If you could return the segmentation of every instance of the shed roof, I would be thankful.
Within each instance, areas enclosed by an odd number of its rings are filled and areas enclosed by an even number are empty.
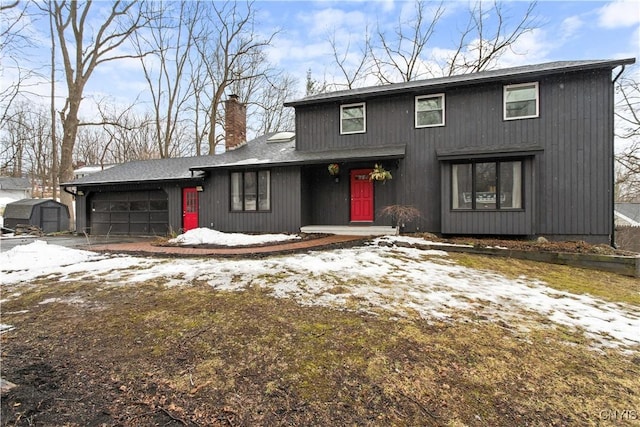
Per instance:
[[[0,177],[0,190],[31,190],[31,185],[30,181],[26,178],[16,177]]]
[[[375,86],[324,93],[308,96],[302,99],[285,102],[284,106],[299,106],[317,104],[332,101],[338,101],[369,98],[404,93],[441,89],[447,87],[466,86],[498,81],[512,81],[538,77],[553,74],[600,69],[612,69],[618,66],[636,63],[634,58],[623,59],[564,61],[560,61],[485,71],[459,75]]]

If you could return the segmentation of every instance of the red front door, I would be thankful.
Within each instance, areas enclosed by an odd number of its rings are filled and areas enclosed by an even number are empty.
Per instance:
[[[198,227],[199,225],[198,213],[199,209],[198,204],[198,193],[196,188],[183,188],[183,231],[187,231]]]
[[[351,199],[351,222],[372,222],[374,217],[373,183],[369,177],[369,173],[373,170],[369,169],[359,169],[351,171],[350,177]]]

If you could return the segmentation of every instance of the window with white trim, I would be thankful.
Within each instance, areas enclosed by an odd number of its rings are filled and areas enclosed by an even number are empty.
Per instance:
[[[256,171],[232,172],[230,175],[230,205],[232,211],[270,211],[270,170],[261,170]]]
[[[504,86],[504,120],[509,120],[531,118],[539,117],[539,90],[537,82],[530,83],[509,85]]]
[[[340,134],[366,133],[366,110],[365,103],[353,104],[341,105],[340,110]]]
[[[445,123],[445,98],[444,94],[437,94],[433,95],[417,96],[415,99],[415,127],[418,128],[438,126],[443,126]]]
[[[488,210],[521,209],[523,198],[522,190],[523,186],[523,162],[519,160],[497,161],[479,161],[455,164],[452,165],[451,188],[452,210]]]

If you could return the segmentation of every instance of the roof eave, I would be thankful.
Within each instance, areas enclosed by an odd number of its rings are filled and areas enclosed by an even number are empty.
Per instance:
[[[379,147],[380,151],[376,152],[376,148],[351,149],[343,150],[331,150],[315,152],[297,152],[298,158],[276,160],[267,162],[241,163],[243,162],[199,166],[190,168],[191,171],[200,170],[204,171],[208,170],[243,169],[265,167],[275,167],[298,166],[320,164],[330,162],[364,161],[391,160],[405,158],[406,144],[383,147]]]
[[[134,185],[158,183],[167,183],[178,182],[193,181],[197,182],[202,181],[206,178],[203,176],[196,176],[192,177],[180,177],[170,178],[135,180],[116,180],[110,181],[88,182],[84,183],[80,182],[73,182],[75,181],[60,184],[61,187],[92,187],[114,185]]]
[[[491,82],[537,77],[579,71],[586,71],[598,69],[612,69],[620,66],[634,64],[636,58],[623,58],[625,59],[595,61],[588,63],[552,67],[545,69],[525,68],[510,73],[508,68],[501,73],[486,75],[482,73],[477,73],[455,76],[450,80],[443,80],[439,78],[420,81],[414,85],[396,84],[328,93],[324,96],[320,96],[316,98],[305,98],[283,103],[288,107],[294,107],[332,102],[337,102],[356,99],[367,99],[396,94],[418,92],[426,89],[435,90],[454,87],[476,85]]]

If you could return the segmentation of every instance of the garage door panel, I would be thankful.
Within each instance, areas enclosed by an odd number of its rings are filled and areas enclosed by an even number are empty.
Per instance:
[[[168,209],[168,201],[166,200],[161,201],[159,200],[151,200],[150,203],[150,210],[155,211],[167,211]]]
[[[110,226],[110,233],[113,234],[129,234],[129,224],[127,223],[120,223],[122,224],[115,223],[111,223]]]
[[[92,196],[90,217],[91,229],[91,234],[166,234],[169,229],[168,200],[167,194],[161,190],[153,190],[149,191],[139,191],[96,193]]]
[[[150,221],[156,223],[168,223],[168,212],[152,212],[154,211],[150,212]]]
[[[149,212],[131,212],[130,215],[130,221],[133,223],[149,223],[150,219],[150,217]]]
[[[112,210],[111,215],[111,222],[121,223],[125,223],[129,222],[129,213],[127,212],[113,212]]]
[[[148,223],[146,224],[140,224],[132,223],[130,227],[130,230],[131,234],[149,234],[149,232],[150,228]]]

